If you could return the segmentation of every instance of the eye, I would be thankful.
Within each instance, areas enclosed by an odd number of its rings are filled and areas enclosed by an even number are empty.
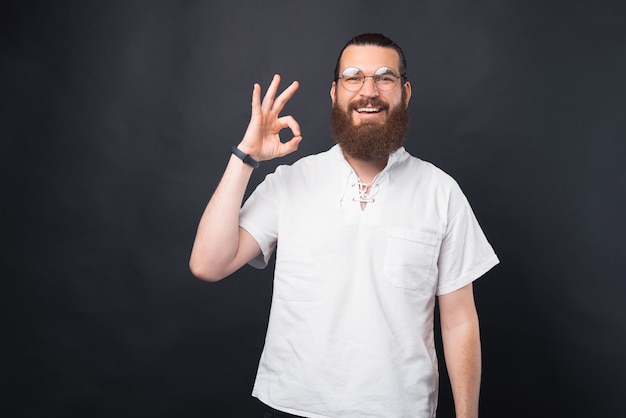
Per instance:
[[[349,67],[343,71],[342,76],[342,81],[349,84],[353,85],[357,85],[363,82],[363,73],[357,68],[353,67]]]
[[[386,83],[393,82],[395,81],[395,77],[393,75],[389,74],[384,74],[386,75],[380,75],[378,78],[379,81],[382,82]]]
[[[345,69],[342,74],[342,79],[347,82],[354,83],[358,82],[362,80],[363,76],[362,72],[357,68],[353,67],[352,67]]]

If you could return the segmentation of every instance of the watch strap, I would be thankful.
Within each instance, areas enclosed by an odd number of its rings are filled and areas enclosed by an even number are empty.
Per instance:
[[[245,163],[256,169],[257,168],[259,167],[260,163],[252,158],[247,154],[237,148],[237,146],[233,146],[231,149],[231,152]]]

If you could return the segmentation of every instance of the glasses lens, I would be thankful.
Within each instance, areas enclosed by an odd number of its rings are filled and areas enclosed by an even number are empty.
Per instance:
[[[362,87],[364,80],[364,75],[358,68],[350,67],[343,71],[340,79],[342,84],[346,89],[350,91],[354,91],[358,90]]]
[[[343,71],[340,80],[344,88],[349,91],[358,91],[363,85],[366,77],[372,77],[377,89],[382,90],[389,90],[393,89],[396,83],[399,78],[393,70],[388,67],[382,67],[377,70],[373,76],[365,76],[361,70],[354,67],[350,67]]]
[[[374,80],[378,89],[383,90],[391,90],[395,85],[399,77],[395,73],[394,71],[387,67],[381,67],[376,71],[374,76]]]

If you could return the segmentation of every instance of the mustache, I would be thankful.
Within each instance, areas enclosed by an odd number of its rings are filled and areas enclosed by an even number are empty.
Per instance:
[[[377,98],[373,98],[369,99],[365,99],[353,102],[348,105],[349,110],[355,110],[359,108],[367,107],[369,105],[380,108],[383,110],[389,110],[390,106],[388,103],[381,100]]]

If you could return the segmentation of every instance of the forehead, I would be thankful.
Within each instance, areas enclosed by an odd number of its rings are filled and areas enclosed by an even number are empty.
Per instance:
[[[356,67],[367,73],[372,72],[383,66],[389,67],[399,72],[400,57],[394,48],[386,47],[382,47],[374,45],[349,45],[343,52],[340,62],[339,72],[341,73],[345,69],[351,67]]]

